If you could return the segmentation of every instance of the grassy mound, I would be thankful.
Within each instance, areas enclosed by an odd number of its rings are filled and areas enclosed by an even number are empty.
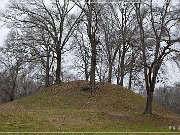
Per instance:
[[[169,126],[180,126],[180,116],[174,114],[154,104],[154,115],[150,116],[143,115],[142,112],[144,111],[146,100],[142,97],[124,88],[122,88],[116,85],[108,84],[103,84],[99,83],[98,86],[99,89],[97,93],[92,93],[80,90],[88,84],[84,81],[75,81],[73,82],[65,83],[61,85],[54,85],[50,87],[43,90],[43,92],[35,94],[35,95],[1,105],[0,108],[0,131],[15,131],[21,132],[25,131],[29,132],[56,131],[65,132],[69,131],[74,132],[80,131],[103,132],[142,132],[140,131],[149,132],[160,131],[165,132],[169,132]]]

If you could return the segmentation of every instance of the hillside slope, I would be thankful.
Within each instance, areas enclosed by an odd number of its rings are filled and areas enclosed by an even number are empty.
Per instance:
[[[145,103],[145,99],[142,97],[124,88],[115,85],[107,84],[98,84],[99,92],[95,94],[96,93],[90,93],[85,91],[81,91],[82,87],[86,86],[88,84],[84,81],[75,81],[73,82],[65,83],[61,85],[54,85],[50,87],[43,90],[43,92],[35,94],[35,95],[1,105],[0,108],[0,131],[37,131],[35,132],[47,131],[104,131],[102,132],[109,131],[113,132],[120,131],[137,131],[171,131],[167,128],[170,126],[180,126],[180,116],[174,114],[154,104],[154,110],[155,114],[151,116],[146,116],[141,113],[144,111]]]

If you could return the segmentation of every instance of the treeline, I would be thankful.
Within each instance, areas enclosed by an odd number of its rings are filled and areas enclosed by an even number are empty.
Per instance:
[[[179,99],[180,91],[180,85],[178,84],[177,83],[174,87],[170,86],[166,86],[166,85],[163,87],[158,88],[155,92],[155,94],[154,98],[157,103],[162,106],[165,107],[171,111],[175,113],[180,114],[180,97]]]
[[[76,56],[75,61],[72,68],[78,69],[78,73],[83,75],[85,80],[89,80],[89,88],[91,92],[96,92],[96,81],[112,83],[116,82],[119,85],[123,86],[127,84],[129,89],[137,88],[141,86],[146,90],[147,96],[147,102],[144,114],[152,114],[152,106],[153,96],[155,88],[155,84],[163,79],[160,76],[165,61],[170,60],[177,60],[180,51],[178,47],[180,40],[179,32],[180,24],[180,5],[174,5],[168,2],[159,5],[149,0],[143,2],[130,3],[132,2],[119,2],[113,3],[113,1],[105,3],[101,3],[97,0],[86,0],[82,1],[72,0],[54,0],[50,1],[42,0],[13,0],[9,2],[5,12],[1,12],[1,19],[10,29],[5,45],[1,49],[1,89],[4,95],[9,95],[11,101],[15,99],[23,93],[31,92],[35,87],[37,88],[42,85],[48,86],[55,83],[60,83],[65,80],[78,79],[78,74],[74,75],[68,73],[63,70],[68,68],[62,63],[71,57],[65,58],[64,54],[70,53]]]

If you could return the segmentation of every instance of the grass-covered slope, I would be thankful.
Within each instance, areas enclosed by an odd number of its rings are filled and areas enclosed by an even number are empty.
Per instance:
[[[111,132],[136,131],[171,131],[167,128],[170,126],[179,126],[180,122],[180,117],[154,104],[154,110],[155,114],[151,116],[147,116],[142,114],[145,106],[145,99],[142,97],[128,90],[115,85],[105,84],[98,84],[99,92],[95,94],[83,91],[80,90],[86,85],[86,81],[74,81],[76,82],[65,83],[61,85],[54,85],[46,89],[42,92],[29,97],[4,104],[0,106],[0,132],[5,131],[34,131],[38,132],[45,131],[74,131],[72,132],[81,131],[101,131],[106,132],[113,131]]]

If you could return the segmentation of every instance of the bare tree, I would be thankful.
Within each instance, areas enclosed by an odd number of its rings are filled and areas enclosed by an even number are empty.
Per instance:
[[[90,64],[90,48],[89,50],[90,46],[89,45],[87,33],[84,31],[85,27],[82,23],[78,26],[78,30],[77,28],[75,35],[74,33],[74,43],[73,41],[74,47],[74,54],[75,54],[77,58],[75,62],[76,63],[78,64],[75,64],[75,67],[81,70],[82,70],[82,72],[85,76],[85,80],[87,81],[89,80],[90,72],[89,74],[90,70],[89,72]],[[78,63],[76,62],[79,61]]]
[[[177,39],[172,39],[172,35],[170,33],[171,27],[169,27],[170,22],[172,23],[172,18],[171,15],[173,14],[168,13],[168,9],[170,8],[169,3],[165,3],[165,4],[162,8],[160,7],[155,7],[151,1],[149,8],[146,9],[142,7],[141,3],[136,3],[135,6],[135,10],[137,18],[137,21],[139,25],[142,55],[142,62],[144,69],[144,74],[146,87],[147,95],[147,100],[146,107],[144,113],[147,114],[152,114],[152,110],[153,94],[155,87],[157,76],[161,66],[166,56],[173,52],[174,52],[178,51],[174,49],[173,48],[174,43],[179,41],[178,37],[175,38]],[[145,22],[144,24],[145,19],[150,20],[148,24],[151,26],[151,29],[145,29]],[[173,21],[179,18],[175,18],[174,17]],[[147,17],[148,14],[150,18]],[[158,18],[155,16],[159,16]],[[162,42],[164,42],[163,46]]]
[[[79,2],[75,2],[78,7],[81,8],[85,15],[86,19],[87,20],[83,22],[86,24],[88,39],[89,37],[91,52],[91,61],[90,78],[90,89],[92,92],[96,91],[96,84],[95,80],[96,74],[95,76],[96,71],[96,67],[97,53],[97,46],[99,42],[98,31],[98,24],[100,9],[99,4],[93,2],[96,2],[96,0],[86,0],[84,5],[83,5]]]
[[[112,17],[112,22],[114,30],[115,31],[110,32],[111,34],[113,33],[114,35],[112,40],[114,45],[115,45],[115,49],[113,55],[111,55],[111,62],[109,59],[109,63],[114,62],[115,59],[117,64],[118,63],[115,68],[115,72],[117,80],[117,84],[121,85],[122,87],[124,84],[124,79],[128,72],[129,73],[130,71],[128,70],[131,70],[131,76],[130,78],[132,78],[132,72],[133,70],[129,68],[130,62],[132,66],[130,67],[133,67],[133,63],[131,63],[135,60],[129,60],[137,57],[131,57],[131,55],[129,55],[129,52],[134,52],[132,51],[133,47],[131,47],[136,45],[133,45],[137,43],[133,42],[137,39],[134,35],[137,29],[137,26],[135,22],[135,17],[133,11],[133,7],[131,3],[123,3],[123,2],[115,5],[109,4],[110,9]],[[109,14],[108,18],[110,16]],[[109,72],[111,70],[110,68]],[[110,49],[109,45],[108,46]]]
[[[8,96],[9,94],[10,100],[11,101],[12,101],[16,99],[17,87],[17,80],[19,73],[19,72],[21,69],[22,62],[20,58],[15,58],[11,59],[11,57],[6,55],[4,55],[5,59],[1,58],[0,64],[3,65],[4,70],[0,72],[0,76],[3,83],[0,85],[2,85],[1,87],[1,91],[4,91]]]
[[[31,0],[21,1],[15,0],[17,1],[11,1],[7,11],[6,12],[3,16],[6,20],[7,22],[12,24],[19,25],[24,24],[29,26],[38,28],[46,32],[51,37],[53,44],[52,48],[56,55],[54,56],[56,59],[56,83],[59,83],[61,79],[60,75],[61,73],[61,63],[63,50],[65,46],[75,29],[80,19],[81,15],[81,13],[77,16],[71,12],[75,5],[72,3],[70,3],[70,0],[66,0],[62,1],[56,0],[51,1],[48,6],[43,0]],[[14,14],[14,10],[16,10],[16,14]]]
[[[87,7],[85,10],[85,14],[87,18],[87,22],[86,27],[87,25],[87,31],[89,39],[91,46],[91,63],[90,80],[90,88],[92,92],[96,91],[96,87],[95,83],[96,85],[95,78],[96,66],[97,46],[99,42],[98,33],[97,35],[98,31],[98,14],[100,11],[94,3],[93,2],[92,4],[93,0],[88,0],[86,1]]]
[[[99,56],[102,61],[107,61],[108,69],[108,83],[111,83],[112,81],[113,72],[113,68],[117,53],[118,53],[118,44],[117,37],[118,39],[117,32],[116,24],[115,19],[113,13],[111,11],[111,6],[107,5],[103,5],[103,9],[105,10],[101,10],[101,20],[100,27],[104,36],[101,38],[103,38],[101,42],[102,46],[101,48],[102,48],[100,52],[99,53],[100,56]],[[107,65],[102,65],[105,66]],[[104,52],[104,56],[103,54]]]
[[[30,50],[29,57],[27,58],[27,62],[33,62],[41,64],[42,66],[45,71],[45,85],[46,87],[49,86],[50,82],[50,68],[51,70],[53,63],[54,65],[54,53],[51,47],[52,47],[52,40],[51,38],[46,31],[39,29],[37,29],[29,27],[30,28],[22,29],[21,30],[22,36],[23,38],[21,44],[22,45]]]

